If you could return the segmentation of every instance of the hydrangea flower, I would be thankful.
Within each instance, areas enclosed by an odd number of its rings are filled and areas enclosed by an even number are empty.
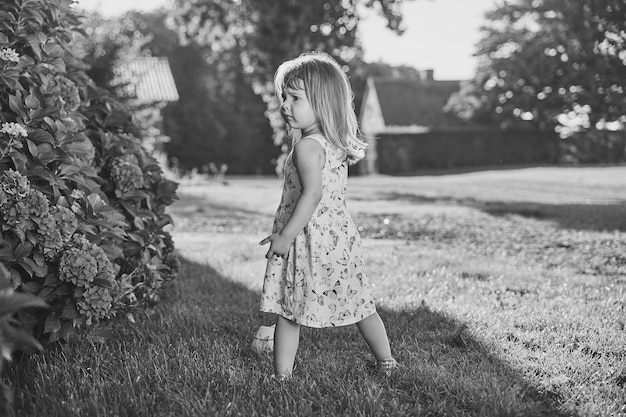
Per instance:
[[[0,128],[0,132],[16,138],[24,138],[28,136],[28,132],[21,124],[13,122],[7,122],[2,124],[2,127]]]
[[[46,222],[45,218],[49,213],[49,201],[43,193],[37,190],[31,189],[28,179],[17,172],[12,170],[6,170],[2,177],[0,187],[0,207],[2,214],[2,219],[20,238],[24,239],[26,231],[36,230],[38,221]]]
[[[37,243],[45,257],[51,259],[57,255],[63,244],[63,240],[59,231],[55,217],[52,213],[48,212],[46,215],[39,218],[35,218],[34,220],[37,226]]]
[[[0,59],[5,61],[18,63],[20,58],[19,55],[14,49],[10,48],[3,48],[1,49],[0,50]]]
[[[14,218],[16,230],[27,232],[25,231],[36,229],[36,221],[48,215],[49,211],[49,202],[45,195],[41,191],[31,189],[25,198],[18,202],[10,212],[11,214],[16,213],[16,217]],[[21,232],[19,236],[23,236]]]
[[[77,228],[78,224],[76,217],[70,209],[63,207],[51,205],[48,199],[41,191],[32,189],[28,178],[23,176],[18,171],[6,170],[0,179],[0,208],[2,221],[24,241],[27,232],[35,232],[29,235],[29,239],[38,246],[46,258],[50,260],[56,256],[62,248],[67,244]],[[34,235],[35,241],[31,240]]]
[[[81,190],[77,189],[73,189],[70,195],[71,198],[76,199],[84,199],[86,196],[85,192]]]
[[[85,287],[94,280],[98,271],[98,266],[97,261],[94,257],[78,248],[74,247],[70,247],[63,252],[59,264],[59,279],[66,282],[70,282],[76,286]]]
[[[64,207],[56,206],[52,206],[47,214],[34,220],[37,225],[37,242],[46,258],[51,259],[55,257],[66,243],[68,243],[71,237],[76,230],[78,225],[76,217],[72,211]]]
[[[115,268],[102,248],[88,241],[83,235],[75,234],[70,241],[70,247],[65,250],[62,255],[59,264],[59,278],[63,281],[70,282],[79,287],[89,287],[96,277],[113,283],[116,273]]]
[[[131,154],[130,154],[112,159],[110,166],[111,176],[116,187],[120,192],[124,193],[141,188],[144,184],[143,172],[138,164],[137,158]]]
[[[4,172],[0,181],[0,207],[3,213],[7,210],[8,205],[15,202],[15,197],[16,193],[25,195],[28,192],[29,184],[28,180],[17,172],[12,170],[8,170]]]
[[[58,74],[53,80],[51,84],[51,95],[60,99],[62,106],[62,111],[69,114],[79,108],[81,102],[80,98],[79,89],[73,81],[66,77]]]
[[[104,287],[95,285],[86,288],[79,297],[77,304],[78,311],[87,318],[87,324],[90,324],[94,321],[101,319],[110,317],[113,300],[109,290]]]
[[[25,196],[30,189],[30,183],[28,179],[17,171],[10,169],[3,173],[2,181],[0,184],[0,190],[2,190],[8,194],[16,194],[20,195]]]
[[[116,285],[116,270],[114,266],[100,247],[90,242],[82,235],[74,234],[71,239],[69,248],[64,251],[59,262],[59,277],[62,281],[74,283],[82,291],[77,298],[77,309],[86,319],[87,325],[104,318],[108,318],[112,316],[113,297],[108,286],[98,285],[95,278],[108,281],[113,289]]]
[[[59,206],[52,206],[51,210],[55,218],[57,224],[59,228],[59,231],[64,242],[67,242],[73,234],[77,229],[78,225],[77,219],[74,213],[69,209],[65,207]]]

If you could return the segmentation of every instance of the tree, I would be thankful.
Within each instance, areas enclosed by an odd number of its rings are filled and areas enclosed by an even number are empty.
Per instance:
[[[574,0],[519,0],[503,3],[486,15],[487,23],[483,28],[484,35],[478,47],[479,66],[473,81],[451,100],[448,107],[462,117],[485,121],[491,120],[506,125],[531,125],[540,130],[556,129],[565,135],[571,132],[567,129],[584,130],[605,123],[626,121],[626,97],[624,89],[624,75],[626,71],[626,4],[621,0],[597,0],[585,2]]]
[[[131,14],[118,19],[107,19],[96,13],[87,13],[82,19],[82,25],[85,29],[86,36],[77,38],[74,47],[88,66],[86,73],[97,85],[108,90],[123,102],[130,99],[124,84],[120,83],[119,76],[115,73],[116,63],[132,60],[138,57],[148,55],[144,45],[150,40],[150,36],[143,33],[135,28],[140,25]]]
[[[247,73],[253,74],[263,81],[268,81],[277,67],[285,60],[308,50],[322,50],[338,58],[340,62],[345,63],[360,55],[360,47],[357,41],[357,33],[360,7],[376,8],[387,20],[389,28],[399,33],[403,30],[401,26],[402,19],[400,9],[403,0],[317,0],[307,1],[289,0],[278,2],[266,0],[257,1],[247,0],[233,2],[226,0],[175,0],[173,23],[178,29],[184,43],[194,42],[201,45],[211,44],[216,57],[223,51],[233,50],[238,45]]]
[[[199,45],[192,42],[181,46],[177,33],[165,25],[167,15],[161,11],[148,14],[132,12],[118,19],[105,19],[97,15],[87,15],[86,25],[90,35],[82,47],[86,54],[85,60],[90,66],[88,73],[96,82],[112,91],[120,100],[128,100],[125,85],[120,85],[113,70],[117,64],[141,56],[167,56],[180,96],[178,102],[168,103],[163,110],[163,131],[172,140],[163,146],[171,162],[183,171],[197,170],[208,171],[210,163],[227,164],[229,173],[242,174],[273,173],[272,159],[277,157],[278,150],[271,142],[271,129],[264,115],[265,104],[253,91],[249,83],[241,80],[243,73],[240,62],[222,54],[220,61],[206,60],[212,45]]]
[[[227,0],[175,0],[175,8],[172,24],[180,32],[182,42],[212,46],[207,58],[209,62],[222,65],[226,62],[239,62],[245,79],[264,100],[268,108],[266,113],[274,130],[275,144],[282,144],[284,137],[284,124],[277,111],[278,105],[274,96],[271,83],[274,72],[279,64],[308,50],[325,51],[336,58],[344,66],[363,55],[357,39],[357,32],[359,20],[359,7],[375,8],[387,19],[388,27],[398,33],[402,32],[400,6],[404,0],[311,0],[307,1],[289,0],[279,2],[267,0],[243,0],[234,2]],[[222,80],[232,90],[236,72]]]

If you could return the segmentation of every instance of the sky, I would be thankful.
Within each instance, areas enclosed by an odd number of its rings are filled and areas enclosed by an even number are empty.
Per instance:
[[[493,8],[495,0],[406,0],[402,7],[405,31],[403,35],[399,36],[385,28],[384,19],[376,15],[375,11],[367,11],[360,25],[360,37],[367,61],[380,61],[395,65],[410,65],[420,70],[433,69],[435,80],[460,80],[472,78],[476,62],[473,54],[480,39],[479,29],[482,23],[485,12]],[[170,0],[78,0],[75,7],[92,11],[97,10],[103,15],[111,17],[122,14],[130,10],[146,11],[168,5]]]

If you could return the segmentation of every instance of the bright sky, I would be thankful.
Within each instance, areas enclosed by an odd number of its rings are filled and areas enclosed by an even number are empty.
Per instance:
[[[476,49],[476,45],[480,38],[479,28],[483,21],[484,13],[493,8],[495,0],[407,0],[403,6],[404,25],[407,31],[400,37],[385,28],[384,19],[379,17],[372,11],[368,12],[365,19],[360,23],[361,39],[367,61],[381,61],[394,65],[409,65],[421,70],[434,68],[435,79],[443,80],[456,79],[469,79],[474,74],[475,60],[472,56]],[[130,10],[148,10],[169,5],[169,0],[77,0],[77,7],[89,10],[97,10],[105,16],[115,16]]]

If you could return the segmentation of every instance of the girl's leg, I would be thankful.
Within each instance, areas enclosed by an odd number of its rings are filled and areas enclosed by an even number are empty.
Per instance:
[[[374,313],[361,321],[357,323],[360,332],[370,348],[377,361],[387,361],[393,359],[385,327],[378,313]]]
[[[274,371],[276,376],[288,376],[292,374],[296,353],[298,348],[299,340],[300,325],[281,316],[278,316],[275,330],[274,341],[274,349],[273,353],[274,359]]]

